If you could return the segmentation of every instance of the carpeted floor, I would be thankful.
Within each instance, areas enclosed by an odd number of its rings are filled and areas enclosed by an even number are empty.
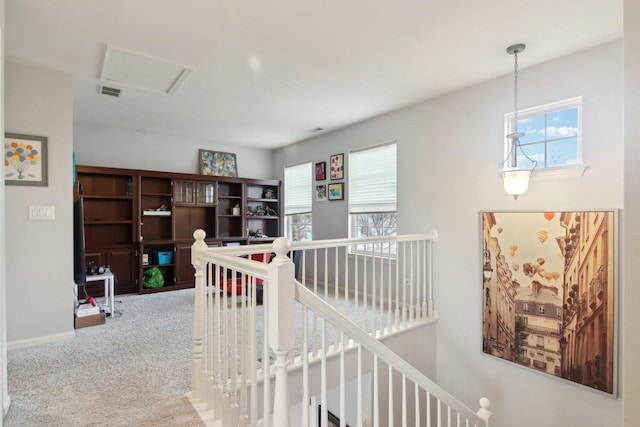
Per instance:
[[[8,354],[8,373],[9,391],[12,401],[10,409],[4,421],[4,426],[200,426],[204,425],[184,394],[191,389],[191,368],[194,289],[148,294],[116,296],[116,315],[103,325],[77,329],[75,340],[13,351]]]

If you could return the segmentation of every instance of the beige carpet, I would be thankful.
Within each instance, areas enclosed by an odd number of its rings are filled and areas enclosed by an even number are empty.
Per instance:
[[[95,326],[76,330],[76,338],[72,341],[51,344],[10,352],[8,356],[8,383],[12,403],[3,426],[204,426],[185,395],[191,389],[191,368],[194,289],[148,294],[116,296],[116,316],[107,319],[106,325]]]

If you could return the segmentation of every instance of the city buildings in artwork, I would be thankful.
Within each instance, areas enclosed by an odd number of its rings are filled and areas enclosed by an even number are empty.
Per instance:
[[[614,393],[614,315],[615,311],[614,284],[614,211],[589,211],[585,212],[482,212],[483,274],[483,351],[488,354],[609,393]]]

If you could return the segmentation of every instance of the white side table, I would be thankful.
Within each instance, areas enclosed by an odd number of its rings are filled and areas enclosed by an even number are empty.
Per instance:
[[[114,286],[115,278],[112,272],[108,269],[106,269],[105,273],[101,274],[91,275],[86,276],[86,283],[97,281],[104,281],[104,293],[105,297],[102,305],[102,309],[106,311],[108,315],[113,316],[114,310],[114,304],[115,300],[114,295]]]

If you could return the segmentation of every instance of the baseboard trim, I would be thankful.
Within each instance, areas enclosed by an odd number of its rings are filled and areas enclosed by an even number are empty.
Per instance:
[[[7,350],[9,351],[32,347],[40,345],[63,341],[71,340],[75,338],[75,331],[70,332],[51,335],[29,339],[24,340],[20,340],[7,342]]]

